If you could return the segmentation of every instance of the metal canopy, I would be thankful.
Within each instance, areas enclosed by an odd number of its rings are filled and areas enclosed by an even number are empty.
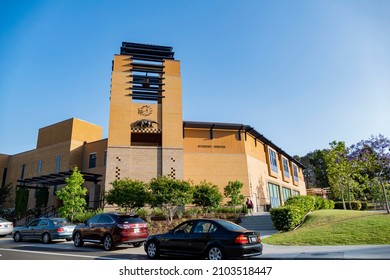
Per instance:
[[[66,184],[66,178],[69,178],[74,171],[69,170],[71,171],[50,174],[18,180],[19,186],[30,188],[34,188],[47,187]],[[102,174],[97,174],[84,172],[80,172],[86,182],[92,182],[96,184],[101,181]]]
[[[123,42],[122,45],[120,55],[132,55],[133,59],[137,59],[151,61],[162,61],[166,59],[173,60],[174,58],[174,52],[172,51],[173,47],[155,45],[145,44],[132,43],[128,42]]]

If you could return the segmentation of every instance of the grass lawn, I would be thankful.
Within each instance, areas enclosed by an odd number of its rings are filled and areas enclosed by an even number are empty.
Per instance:
[[[385,213],[365,211],[333,210],[319,210],[311,213],[302,226],[294,231],[289,232],[279,233],[263,239],[263,243],[277,245],[363,245],[390,244],[390,215]]]

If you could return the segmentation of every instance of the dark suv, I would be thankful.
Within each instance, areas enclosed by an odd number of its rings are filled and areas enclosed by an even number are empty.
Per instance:
[[[115,245],[126,243],[131,244],[135,247],[140,247],[149,235],[148,224],[137,215],[125,213],[103,213],[95,215],[82,224],[76,226],[73,232],[72,238],[76,247],[82,246],[85,242],[89,242],[103,244],[105,250],[108,251],[112,249]]]

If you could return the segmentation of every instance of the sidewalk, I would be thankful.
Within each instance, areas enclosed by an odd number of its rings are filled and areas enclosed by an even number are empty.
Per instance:
[[[283,246],[269,245],[263,243],[263,255],[256,258],[274,260],[304,260],[311,259],[322,260],[326,259],[341,260],[390,260],[390,245],[375,245],[331,246]]]

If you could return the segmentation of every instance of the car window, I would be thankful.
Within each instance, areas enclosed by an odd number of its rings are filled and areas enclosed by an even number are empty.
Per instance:
[[[38,225],[42,227],[44,227],[48,225],[48,220],[46,219],[44,219],[40,221]]]
[[[54,218],[56,219],[51,219],[51,221],[54,225],[65,224],[67,223],[67,220],[62,218]]]
[[[30,222],[28,226],[30,227],[35,226],[37,226],[39,222],[39,220],[35,220],[31,222]]]
[[[98,223],[98,221],[101,215],[97,215],[92,217],[88,220],[88,223],[94,224]]]
[[[211,222],[205,221],[199,221],[194,228],[194,233],[211,233],[216,231],[217,227],[213,224]]]
[[[106,224],[110,224],[114,223],[113,219],[110,216],[106,215],[101,215],[100,219],[99,219],[98,223]]]
[[[129,224],[141,223],[145,223],[145,221],[141,218],[138,216],[123,215],[118,217],[120,222],[120,223]]]
[[[194,223],[191,221],[189,222],[187,222],[181,225],[180,225],[174,229],[174,233],[190,233]]]
[[[244,230],[246,229],[234,223],[227,221],[221,220],[217,222],[224,227],[226,229],[234,231],[239,231]]]

